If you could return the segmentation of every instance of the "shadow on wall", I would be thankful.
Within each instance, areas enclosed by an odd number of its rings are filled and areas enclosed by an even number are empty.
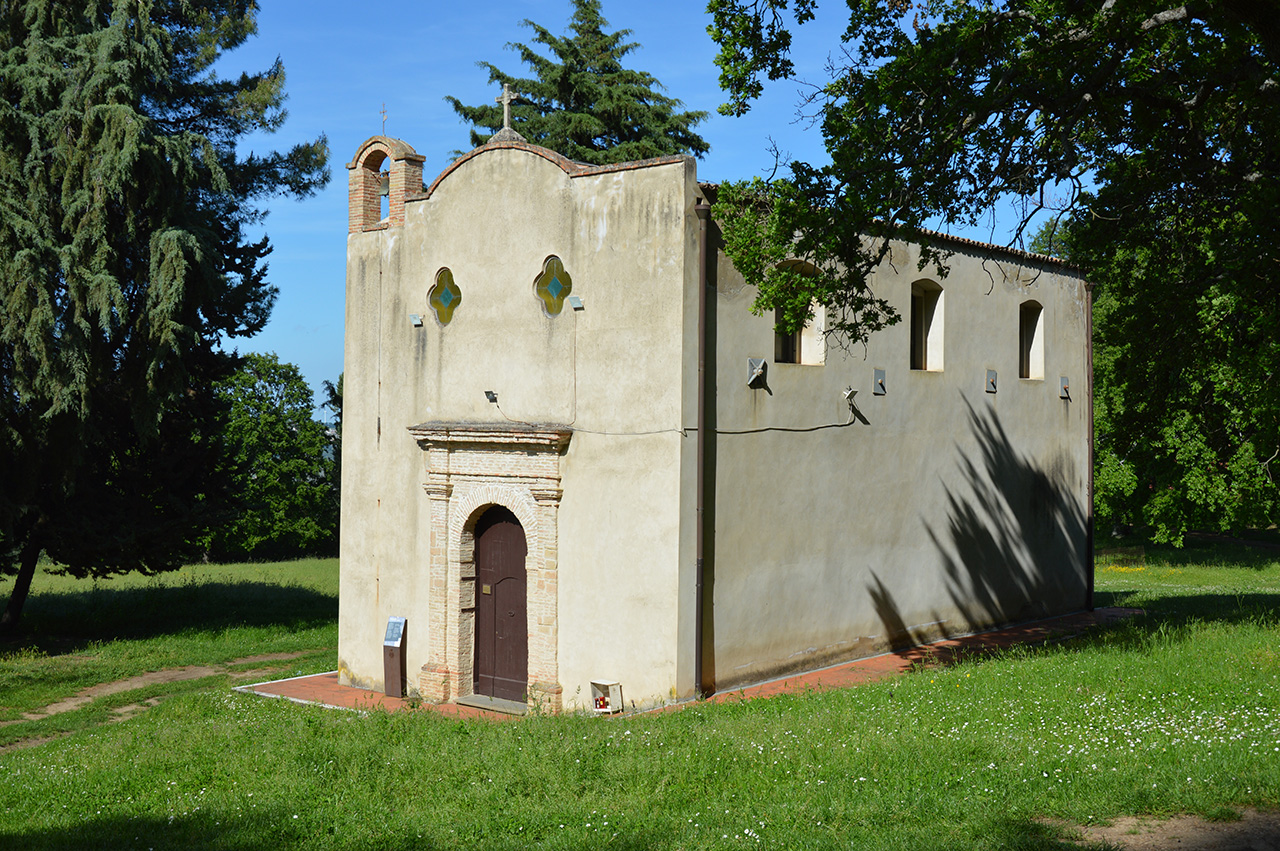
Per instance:
[[[1081,489],[1066,452],[1060,452],[1044,464],[1017,451],[994,410],[978,411],[965,399],[970,431],[976,441],[978,451],[968,454],[957,446],[958,464],[965,485],[947,489],[947,516],[944,524],[927,517],[920,518],[941,560],[948,597],[964,623],[948,631],[949,617],[935,611],[929,619],[946,635],[1084,609],[1088,568],[1086,508],[1076,495]],[[937,638],[921,629],[915,634],[886,586],[875,576],[868,590],[893,646],[919,643]]]

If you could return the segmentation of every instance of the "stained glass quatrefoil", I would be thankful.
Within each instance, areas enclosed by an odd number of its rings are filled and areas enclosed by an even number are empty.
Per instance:
[[[547,258],[542,271],[535,283],[535,292],[541,301],[548,315],[554,316],[560,313],[566,299],[572,291],[572,281],[559,258],[553,255]]]
[[[455,284],[451,270],[446,267],[441,269],[437,274],[435,284],[429,294],[429,304],[438,322],[443,326],[450,322],[456,309],[460,306],[462,299],[460,288]]]

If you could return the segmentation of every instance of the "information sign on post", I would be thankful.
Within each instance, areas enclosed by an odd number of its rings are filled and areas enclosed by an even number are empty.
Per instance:
[[[400,698],[404,696],[405,666],[403,647],[407,618],[392,615],[388,620],[384,641],[384,693],[388,696]]]
[[[406,622],[406,618],[402,617],[393,616],[389,618],[386,633],[384,640],[384,646],[401,647]]]

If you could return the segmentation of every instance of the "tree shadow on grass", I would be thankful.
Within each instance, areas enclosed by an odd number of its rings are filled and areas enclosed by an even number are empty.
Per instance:
[[[1154,600],[1142,600],[1145,615],[1092,629],[1075,641],[1074,646],[1100,644],[1119,649],[1134,649],[1146,646],[1155,635],[1192,638],[1205,622],[1231,626],[1251,623],[1264,624],[1273,629],[1280,626],[1280,594],[1268,593],[1226,594],[1200,593],[1196,594],[1174,594]],[[1127,595],[1117,594],[1118,604],[1123,605]]]
[[[957,847],[975,847],[990,851],[1120,851],[1112,844],[1085,841],[1078,832],[1066,826],[1048,821],[1026,818],[1007,817],[968,825],[966,832],[976,836],[967,843],[957,843],[954,837],[938,838],[936,832],[907,838],[900,846],[915,851],[948,851]]]
[[[294,809],[260,808],[249,814],[190,813],[170,818],[144,817],[97,817],[73,826],[25,831],[0,829],[0,847],[22,848],[31,851],[74,849],[97,849],[146,848],[155,851],[258,851],[265,848],[297,848],[308,847],[380,849],[419,849],[425,851],[441,848],[471,847],[504,851],[521,851],[540,841],[514,827],[474,826],[480,835],[451,837],[445,843],[423,835],[432,829],[420,831],[402,823],[415,817],[394,818],[389,811],[380,813],[384,821],[373,827],[367,821],[357,826],[345,824],[359,817],[353,813],[332,812],[326,807],[319,810],[305,803]],[[671,847],[677,842],[674,837],[643,835],[620,828],[607,842],[609,848],[624,851]],[[353,826],[361,836],[357,839],[350,833]],[[541,841],[557,839],[554,835],[544,835]],[[431,826],[439,831],[439,819]]]
[[[311,844],[332,846],[336,842],[330,824],[316,829],[315,819],[308,817],[306,822],[296,816],[307,811],[286,812],[278,808],[261,807],[242,816],[213,813],[193,813],[165,818],[150,816],[99,816],[68,827],[26,830],[0,830],[0,847],[24,848],[30,851],[45,849],[101,849],[144,848],[159,851],[163,849],[201,849],[205,851],[255,851],[266,848],[303,847]],[[419,840],[410,841],[365,846],[376,848],[436,848]]]
[[[990,841],[985,847],[1002,851],[1103,851],[1120,850],[1110,843],[1089,842],[1083,839],[1074,831],[1055,824],[1029,819],[1008,818],[997,821],[990,831]]]
[[[97,586],[81,591],[34,594],[25,606],[20,634],[6,644],[10,647],[35,647],[46,651],[67,652],[90,642],[120,639],[140,639],[194,631],[213,632],[237,626],[278,626],[300,631],[335,623],[338,612],[338,597],[301,586],[249,581],[245,582],[207,582],[115,588]]]

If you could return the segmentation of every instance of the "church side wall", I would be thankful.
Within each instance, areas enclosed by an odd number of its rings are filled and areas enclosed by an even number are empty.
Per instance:
[[[753,317],[748,310],[755,293],[722,255],[717,264],[714,597],[715,680],[719,689],[980,628],[1084,608],[1087,577],[1088,432],[1086,290],[1082,280],[1055,267],[1034,268],[957,252],[949,276],[917,272],[915,247],[899,245],[872,285],[899,310],[901,323],[873,335],[867,347],[846,351],[828,342],[821,365],[777,363],[772,317]],[[912,369],[912,284],[918,293],[940,292],[941,338],[918,343],[928,351],[929,369]],[[1020,378],[1020,316],[1035,316],[1033,306],[1041,307],[1043,379]],[[748,389],[748,357],[767,358],[767,389]],[[847,386],[865,423],[805,432],[767,430],[778,427],[801,429],[848,422]],[[1060,377],[1068,378],[1070,400],[1060,399]],[[876,395],[876,369],[884,372],[884,395]],[[995,393],[987,392],[988,370],[995,371]]]
[[[556,501],[553,543],[542,539],[537,551],[554,557],[555,625],[541,622],[548,614],[530,610],[530,630],[552,626],[563,707],[590,704],[590,679],[622,679],[627,700],[666,699],[676,687],[677,586],[682,442],[681,357],[686,248],[680,227],[693,163],[685,161],[616,172],[572,176],[542,156],[511,148],[484,151],[456,167],[425,197],[406,203],[405,226],[349,236],[342,551],[339,654],[343,682],[381,688],[383,677],[381,639],[388,615],[408,617],[405,654],[409,685],[429,662],[428,617],[446,589],[431,586],[429,565],[460,542],[431,539],[433,497],[438,510],[452,510],[445,494],[427,495],[428,456],[406,429],[421,423],[569,425],[574,431],[559,462],[560,493],[537,498]],[[560,258],[584,307],[549,316],[533,287],[550,256]],[[445,326],[427,302],[441,270],[449,269],[462,299]],[[493,470],[494,493],[525,487],[511,471]],[[485,390],[495,391],[500,408],[486,400]]]

